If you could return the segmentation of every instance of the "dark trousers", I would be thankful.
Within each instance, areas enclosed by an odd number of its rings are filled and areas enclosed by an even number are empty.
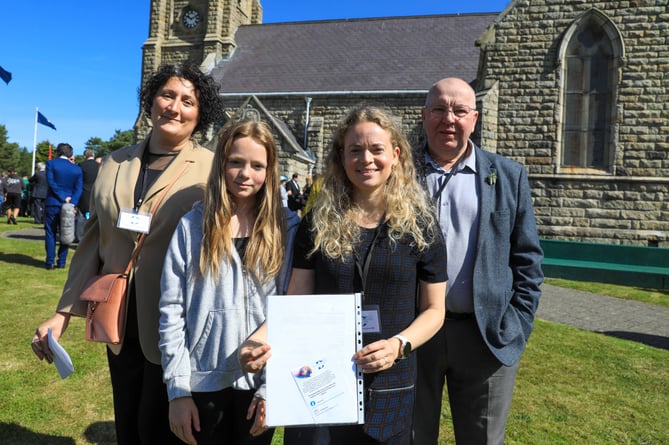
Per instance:
[[[46,258],[45,263],[47,266],[52,265],[56,265],[61,268],[65,268],[69,246],[59,243],[57,263],[56,262],[56,236],[57,236],[60,224],[60,206],[47,206],[45,209],[45,219],[44,223],[45,231],[45,242]]]
[[[44,198],[32,198],[32,208],[31,213],[34,219],[35,224],[44,224]]]
[[[212,392],[201,392],[191,394],[198,409],[201,429],[199,433],[194,430],[194,435],[199,445],[269,445],[272,441],[274,429],[270,429],[258,437],[251,436],[249,432],[252,426],[255,416],[248,420],[246,418],[248,408],[254,396],[255,390],[242,391],[228,388],[220,391]]]
[[[414,445],[437,445],[441,413],[443,386],[446,380],[456,442],[459,445],[500,445],[504,443],[505,430],[513,393],[519,363],[509,367],[503,365],[494,357],[485,344],[478,329],[476,322],[473,318],[466,320],[455,320],[447,319],[439,332],[429,341],[418,349],[418,374],[416,400],[414,415]]]
[[[167,391],[162,379],[162,367],[147,361],[142,352],[138,338],[125,338],[120,355],[116,355],[107,348],[107,353],[113,391],[115,422],[118,445],[184,445],[169,429]]]

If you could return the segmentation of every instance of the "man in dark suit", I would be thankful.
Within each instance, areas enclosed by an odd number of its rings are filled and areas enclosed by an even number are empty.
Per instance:
[[[291,180],[286,183],[286,189],[288,193],[288,208],[294,211],[299,211],[304,207],[305,201],[300,188],[298,181],[299,177],[298,173],[293,173]]]
[[[462,79],[448,78],[435,83],[428,93],[422,113],[422,121],[427,141],[426,146],[417,151],[415,159],[420,176],[436,203],[440,226],[447,244],[449,278],[446,297],[447,314],[444,326],[432,339],[418,350],[418,378],[416,408],[414,415],[414,443],[418,445],[437,444],[444,379],[447,385],[456,440],[458,444],[503,444],[520,357],[533,328],[534,317],[538,306],[543,278],[541,266],[543,255],[539,242],[526,169],[518,163],[480,149],[471,140],[478,116],[474,90]]]
[[[56,159],[47,162],[46,171],[48,186],[48,191],[45,203],[45,229],[46,267],[48,271],[56,268],[65,268],[69,245],[59,244],[57,263],[56,262],[56,234],[59,228],[61,207],[65,202],[77,206],[83,190],[83,177],[81,169],[71,162],[72,148],[68,143],[59,143],[56,149]]]
[[[91,190],[97,176],[100,165],[95,159],[95,155],[94,151],[90,149],[85,149],[84,154],[85,160],[79,164],[83,175],[83,191],[77,208],[85,215],[89,213],[90,197]]]
[[[44,224],[44,212],[45,214],[44,205],[48,190],[48,184],[46,176],[46,164],[42,162],[37,163],[38,170],[29,180],[31,188],[31,199],[32,205],[31,212],[33,216],[35,224]]]
[[[92,188],[97,176],[100,165],[96,160],[94,151],[90,149],[85,149],[84,154],[85,160],[79,164],[83,175],[83,191],[78,206],[78,210],[76,215],[75,232],[75,239],[78,241],[83,238],[84,227],[85,223],[89,216],[90,198]]]

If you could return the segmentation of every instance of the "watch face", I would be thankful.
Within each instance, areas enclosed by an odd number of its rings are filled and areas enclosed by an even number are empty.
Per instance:
[[[182,16],[182,21],[183,25],[187,28],[192,29],[198,26],[200,22],[200,16],[198,12],[191,9],[184,12]]]
[[[404,358],[408,357],[411,353],[412,351],[412,347],[410,342],[408,341],[406,341],[404,345],[402,354]]]

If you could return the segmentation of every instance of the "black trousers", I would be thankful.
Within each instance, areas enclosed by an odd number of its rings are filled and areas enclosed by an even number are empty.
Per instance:
[[[249,432],[254,421],[255,416],[248,420],[246,418],[248,408],[254,396],[255,390],[235,390],[231,388],[227,388],[220,391],[192,393],[192,397],[197,407],[200,421],[201,432],[194,432],[198,445],[271,445],[274,429],[270,429],[257,437],[251,436]]]
[[[144,356],[137,338],[129,337],[124,340],[123,347],[120,354],[116,355],[107,348],[107,353],[113,391],[115,422],[118,445],[183,445],[183,442],[170,431],[168,413],[167,391],[162,379],[162,367],[148,361]]]

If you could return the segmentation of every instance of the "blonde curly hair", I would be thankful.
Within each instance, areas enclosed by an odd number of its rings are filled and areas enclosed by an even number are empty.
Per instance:
[[[412,151],[406,138],[393,117],[379,107],[362,105],[351,109],[336,129],[327,159],[323,185],[312,211],[313,219],[314,248],[310,254],[319,250],[329,258],[343,260],[353,254],[354,246],[359,239],[360,229],[354,218],[355,214],[359,209],[353,199],[353,185],[347,176],[343,164],[344,144],[346,133],[358,123],[371,122],[376,124],[388,133],[393,146],[400,149],[398,161],[385,185],[385,210],[391,243],[395,243],[405,236],[410,236],[414,245],[420,250],[426,249],[434,240],[436,221],[428,195],[418,182],[412,158]]]

